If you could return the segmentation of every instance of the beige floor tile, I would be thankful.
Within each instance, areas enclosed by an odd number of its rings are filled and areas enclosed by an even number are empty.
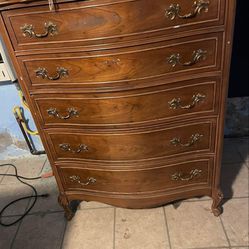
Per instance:
[[[63,210],[61,206],[59,205],[58,200],[58,188],[54,177],[50,177],[50,178],[41,179],[36,181],[34,181],[33,185],[36,189],[39,195],[40,194],[49,194],[49,196],[45,198],[38,198],[38,199],[35,205],[31,211],[31,213],[38,212],[58,211],[62,211]]]
[[[79,205],[78,210],[90,209],[103,208],[113,207],[113,206],[103,203],[93,201],[85,202],[87,201],[82,201]]]
[[[219,218],[213,216],[210,209],[212,202],[210,201],[201,201],[199,202],[185,202],[176,210],[170,205],[165,207],[166,215],[168,223],[170,237],[171,241],[172,249],[194,248],[217,247],[229,246],[225,235]]]
[[[222,162],[225,163],[237,163],[243,161],[239,153],[236,148],[234,140],[230,139],[225,139],[224,142],[223,153]]]
[[[114,210],[113,208],[107,208],[105,209],[88,209],[81,211],[77,211],[74,218],[68,223],[64,239],[63,245],[62,249],[111,249],[113,248]]]
[[[43,155],[39,156],[34,156],[26,158],[17,159],[15,160],[11,160],[11,161],[17,168],[18,174],[25,177],[35,177],[39,176],[44,165],[46,159],[47,158]],[[2,184],[20,184],[20,182],[14,177],[4,177],[4,178],[1,183]],[[8,174],[12,174],[15,172],[13,167],[10,167],[8,171],[7,172]]]
[[[6,205],[12,201],[25,196],[30,195],[32,194],[32,190],[28,187],[24,185],[8,184],[4,184],[6,185],[0,185],[0,210]],[[16,215],[23,214],[27,207],[29,200],[27,199],[16,203],[11,206],[7,209],[6,210],[3,215],[5,216],[8,215]]]
[[[248,234],[249,219],[248,214],[248,200],[247,198],[244,198],[240,199],[234,199],[230,200],[224,204],[224,211],[221,217],[226,231],[229,239],[232,246],[245,246],[249,245]]]
[[[40,215],[30,215],[26,216],[21,225],[13,245],[13,249],[18,249],[22,248],[29,249],[60,249],[63,238],[66,222],[63,213],[50,213],[52,214]]]
[[[249,171],[245,164],[224,164],[222,165],[221,178],[221,187],[225,197],[227,198],[236,197],[248,197],[249,195],[249,191],[248,187],[249,181]]]
[[[134,210],[117,208],[116,211],[116,218],[115,241],[115,249],[130,249],[128,248],[137,249],[164,249],[169,248],[169,242],[167,237],[167,233],[163,211],[163,208],[148,209],[140,210]]]
[[[3,249],[9,249],[11,248],[11,244],[13,240],[17,230],[18,226],[18,224],[8,227],[6,227],[0,226],[0,248]]]

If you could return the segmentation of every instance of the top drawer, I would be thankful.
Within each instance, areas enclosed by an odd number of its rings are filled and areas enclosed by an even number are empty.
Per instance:
[[[198,28],[209,27],[213,25],[219,25],[223,23],[225,2],[224,0],[200,0],[194,1],[178,0],[177,2],[172,0],[128,0],[104,1],[97,0],[93,1],[81,1],[70,3],[59,4],[59,10],[50,12],[48,6],[32,7],[4,12],[3,16],[15,50],[23,50],[44,48],[65,47],[80,45],[85,46],[105,44],[130,40],[137,40],[163,34],[170,34]]]

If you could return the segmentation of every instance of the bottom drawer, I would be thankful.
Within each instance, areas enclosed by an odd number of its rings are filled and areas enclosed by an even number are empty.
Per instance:
[[[81,190],[99,192],[106,192],[114,194],[125,194],[163,191],[177,188],[186,187],[194,188],[197,187],[207,187],[211,186],[212,170],[212,166],[213,164],[211,159],[200,159],[191,161],[148,169],[110,170],[83,168],[80,166],[60,166],[58,170],[64,187],[65,191],[76,190]]]

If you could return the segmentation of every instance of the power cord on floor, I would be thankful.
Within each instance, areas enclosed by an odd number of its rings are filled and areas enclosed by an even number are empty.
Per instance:
[[[32,189],[34,194],[32,195],[22,197],[10,202],[5,206],[4,206],[0,212],[0,225],[5,226],[11,226],[15,224],[24,218],[31,210],[34,206],[36,202],[38,197],[47,197],[50,195],[48,194],[44,194],[38,195],[37,191],[35,188],[35,187],[28,183],[23,181],[24,180],[35,180],[43,178],[41,177],[43,176],[33,177],[26,177],[18,175],[16,166],[12,164],[8,163],[6,164],[0,164],[0,167],[3,167],[10,166],[14,168],[15,172],[14,174],[0,174],[0,175],[5,176],[9,176],[7,177],[13,176],[17,178],[17,180],[26,185]],[[6,209],[10,206],[17,202],[26,199],[33,199],[33,201],[28,209],[18,218],[14,221],[10,223],[4,223],[2,220],[3,214]]]

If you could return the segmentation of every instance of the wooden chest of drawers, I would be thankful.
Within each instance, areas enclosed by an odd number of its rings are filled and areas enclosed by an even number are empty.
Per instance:
[[[217,216],[221,213],[222,194],[219,186],[223,133],[225,102],[228,84],[235,5],[235,0],[198,0],[194,1],[148,0],[103,0],[79,1],[59,0],[50,11],[46,1],[35,1],[27,0],[25,4],[15,0],[5,2],[0,0],[1,12],[1,34],[7,46],[19,78],[20,84],[31,110],[56,178],[60,192],[59,201],[64,208],[68,220],[74,216],[69,204],[73,200],[99,201],[126,208],[143,208],[161,205],[184,198],[207,195],[213,198],[212,212]]]

